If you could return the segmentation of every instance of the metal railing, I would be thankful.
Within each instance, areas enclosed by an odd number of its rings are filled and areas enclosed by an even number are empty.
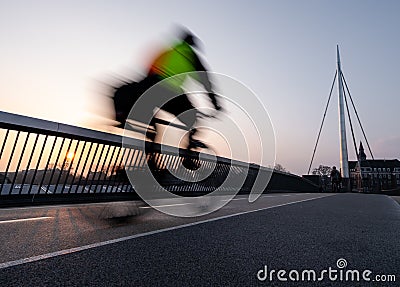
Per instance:
[[[143,142],[138,139],[129,139],[129,145],[122,146],[122,136],[29,117],[4,112],[0,112],[0,206],[15,205],[27,205],[47,203],[91,202],[134,199],[139,198],[126,176],[125,169],[139,173],[145,168],[150,155],[143,150]],[[161,173],[167,169],[183,176],[190,174],[192,171],[182,168],[182,160],[188,157],[211,171],[207,178],[200,180],[186,181],[173,176],[165,177],[161,183],[164,188],[179,195],[197,195],[210,192],[219,187],[228,173],[241,174],[246,173],[246,179],[241,188],[241,192],[249,192],[258,173],[272,171],[257,165],[245,163],[238,161],[221,157],[213,158],[204,155],[199,158],[197,152],[190,152],[169,146],[161,146],[157,144],[152,144],[152,158],[160,168],[155,174]],[[228,185],[224,188],[235,188]],[[302,180],[298,176],[296,180]]]

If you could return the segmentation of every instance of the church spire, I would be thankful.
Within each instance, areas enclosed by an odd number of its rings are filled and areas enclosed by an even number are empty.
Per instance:
[[[365,154],[363,146],[361,141],[360,140],[359,153],[359,161],[365,161],[366,159],[366,154]]]

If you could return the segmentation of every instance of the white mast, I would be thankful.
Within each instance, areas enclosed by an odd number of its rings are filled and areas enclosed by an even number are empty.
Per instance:
[[[346,130],[345,123],[344,105],[343,90],[342,74],[340,61],[339,48],[337,44],[337,61],[338,79],[339,107],[339,119],[340,141],[340,158],[341,174],[343,178],[349,178],[348,153],[347,148]]]

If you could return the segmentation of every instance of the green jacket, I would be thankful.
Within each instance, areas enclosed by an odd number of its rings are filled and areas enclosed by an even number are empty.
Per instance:
[[[203,65],[198,57],[196,53],[190,45],[185,42],[181,42],[176,45],[170,49],[160,54],[154,61],[151,66],[149,74],[154,75],[158,75],[162,79],[166,79],[183,73],[199,71],[207,71]],[[176,77],[174,81],[168,82],[176,88],[180,88],[185,80],[185,77]],[[200,78],[192,74],[191,76],[197,80]]]

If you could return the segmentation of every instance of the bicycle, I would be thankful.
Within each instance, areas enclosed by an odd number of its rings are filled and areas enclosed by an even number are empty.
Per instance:
[[[195,170],[199,169],[201,165],[198,156],[200,152],[206,153],[210,153],[215,154],[215,151],[208,145],[201,140],[194,138],[193,136],[199,128],[193,127],[189,127],[185,125],[172,122],[162,119],[158,118],[154,118],[151,124],[148,125],[136,123],[128,120],[125,121],[125,128],[135,132],[144,133],[147,138],[153,143],[157,132],[156,129],[155,124],[158,124],[170,127],[172,127],[189,132],[189,143],[186,151],[192,152],[196,152],[197,157],[195,158],[191,157],[187,155],[183,155],[182,165],[186,168],[190,170]],[[217,118],[216,115],[212,115],[204,113],[196,109],[196,124],[198,119]],[[153,171],[158,169],[157,164],[151,162],[153,157],[151,155],[148,160],[150,169]],[[149,150],[145,152],[150,154],[154,151]],[[123,123],[119,126],[122,127]]]

